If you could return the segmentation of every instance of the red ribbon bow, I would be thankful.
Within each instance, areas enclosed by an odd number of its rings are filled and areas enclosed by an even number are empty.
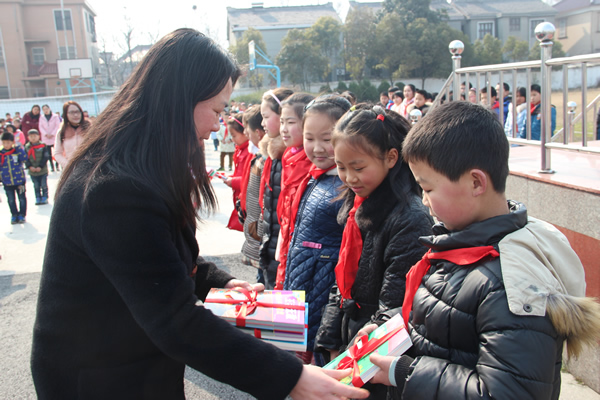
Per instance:
[[[352,368],[352,385],[355,387],[361,387],[366,383],[361,379],[358,365],[358,361],[376,350],[397,333],[404,329],[404,325],[401,325],[390,331],[380,338],[369,340],[367,335],[360,337],[357,343],[349,348],[348,351],[349,355],[341,359],[336,368],[338,370]],[[359,349],[359,343],[361,347]]]
[[[12,149],[3,153],[0,153],[1,160],[0,165],[3,165],[5,157],[10,155],[14,153],[15,153],[15,148],[12,148]]]
[[[238,286],[237,288],[229,290],[225,293],[226,299],[216,299],[208,298],[203,302],[208,303],[213,303],[236,304],[236,326],[241,327],[245,327],[246,325],[245,320],[247,316],[252,314],[256,309],[258,307],[283,308],[286,309],[305,310],[305,305],[295,305],[272,303],[257,301],[258,291],[249,291]],[[242,299],[236,299],[231,296],[231,292],[240,293],[246,298]]]

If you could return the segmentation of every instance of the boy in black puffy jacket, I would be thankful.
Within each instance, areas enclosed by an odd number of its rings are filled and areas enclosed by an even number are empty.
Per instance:
[[[524,204],[506,200],[504,192],[508,171],[509,145],[501,125],[493,113],[479,106],[464,102],[453,102],[434,109],[408,134],[403,147],[403,155],[424,192],[423,202],[440,222],[434,226],[434,235],[419,240],[431,250],[408,273],[402,312],[414,346],[400,358],[372,356],[371,360],[382,368],[373,381],[396,386],[396,397],[406,399],[489,399],[558,399],[560,392],[560,378],[563,344],[566,338],[568,354],[577,355],[585,343],[596,343],[600,329],[600,305],[585,296],[585,281],[583,267],[565,237],[551,225],[527,216]]]

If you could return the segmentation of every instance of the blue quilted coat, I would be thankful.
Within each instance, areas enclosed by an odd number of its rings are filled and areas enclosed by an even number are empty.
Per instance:
[[[334,269],[337,263],[344,228],[337,223],[337,213],[343,204],[343,200],[333,201],[340,193],[338,189],[343,184],[337,175],[323,175],[317,180],[311,179],[304,192],[300,203],[289,251],[284,286],[284,290],[304,290],[306,294],[306,300],[309,304],[308,334],[307,351],[313,351],[314,342],[321,320],[322,309],[328,302],[329,291],[335,282]]]

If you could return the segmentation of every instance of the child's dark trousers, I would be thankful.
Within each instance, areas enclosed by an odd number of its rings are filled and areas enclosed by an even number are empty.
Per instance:
[[[26,217],[27,203],[25,191],[25,185],[20,186],[4,186],[5,192],[7,197],[10,210],[13,217],[21,216]],[[19,199],[19,208],[17,209],[16,199],[17,195]]]
[[[36,198],[47,198],[48,196],[48,191],[47,180],[48,174],[43,174],[45,175],[35,176],[30,176],[31,179],[33,183],[34,189],[34,193]]]

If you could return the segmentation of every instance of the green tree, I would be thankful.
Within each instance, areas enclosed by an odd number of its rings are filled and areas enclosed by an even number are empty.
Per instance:
[[[502,49],[502,51],[506,60],[512,62],[526,61],[528,57],[529,53],[529,46],[527,42],[528,41],[520,40],[514,36],[510,36],[506,41]]]
[[[314,46],[312,42],[308,39],[306,32],[298,29],[291,29],[281,41],[282,47],[276,61],[277,64],[281,69],[282,76],[288,78],[292,83],[301,85],[304,90],[313,79],[319,80],[323,78],[327,70],[327,59],[321,55],[318,47]]]
[[[541,50],[539,42],[537,39],[529,52],[529,60],[541,60]],[[565,53],[563,50],[561,42],[554,40],[552,48],[552,58],[565,57]]]
[[[349,12],[344,27],[344,46],[346,62],[346,69],[352,78],[357,80],[361,80],[367,65],[368,58],[371,53],[371,49],[375,41],[375,16],[370,9],[360,8],[362,9],[354,9]]]
[[[462,57],[461,64],[465,66],[469,65],[473,57],[473,51],[467,37],[463,33],[452,28],[445,22],[433,23],[424,18],[419,18],[407,25],[405,36],[397,41],[401,43],[403,50],[401,54],[400,63],[393,78],[400,78],[405,77],[420,78],[424,87],[425,78],[434,77],[447,77],[452,70],[452,59],[448,49],[449,41],[454,40],[461,40],[466,45]]]
[[[387,14],[396,13],[401,19],[403,24],[407,25],[417,19],[424,18],[432,23],[439,23],[442,16],[439,12],[430,9],[431,0],[385,0],[379,17],[382,18]]]
[[[408,40],[407,33],[400,16],[397,13],[393,12],[384,15],[376,26],[375,39],[371,47],[371,54],[373,58],[377,60],[376,69],[387,71],[387,78],[391,85],[394,76],[398,71],[400,66],[404,60],[411,60],[415,56]]]
[[[337,64],[337,60],[341,46],[341,39],[342,27],[341,23],[332,17],[320,17],[311,28],[307,29],[306,37],[319,47],[321,54],[329,60],[328,76],[331,76],[331,80],[335,79],[334,74]]]
[[[500,39],[496,38],[489,34],[486,34],[483,39],[483,41],[477,40],[474,45],[474,48],[476,64],[474,65],[483,65],[498,64],[502,63],[502,44]]]
[[[266,53],[266,45],[260,31],[253,28],[250,28],[245,31],[241,38],[233,45],[229,49],[230,53],[234,55],[240,65],[247,65],[249,62],[248,42],[252,41]],[[249,70],[246,78],[252,87],[259,89],[262,87],[264,77],[262,72],[258,70],[250,71]],[[241,79],[243,82],[244,78]]]

